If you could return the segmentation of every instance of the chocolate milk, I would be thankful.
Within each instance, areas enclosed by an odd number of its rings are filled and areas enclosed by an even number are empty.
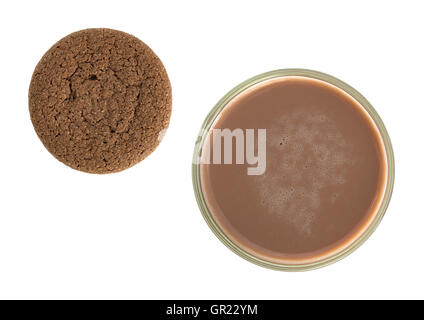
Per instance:
[[[372,119],[359,103],[341,89],[322,81],[310,78],[289,76],[264,81],[246,90],[231,100],[216,119],[211,129],[266,129],[266,169],[261,175],[247,175],[248,164],[201,164],[200,174],[203,193],[211,215],[221,229],[232,242],[251,254],[271,262],[292,264],[315,261],[336,254],[360,236],[372,221],[381,204],[387,177],[387,163],[382,139]],[[214,143],[211,130],[210,141]]]

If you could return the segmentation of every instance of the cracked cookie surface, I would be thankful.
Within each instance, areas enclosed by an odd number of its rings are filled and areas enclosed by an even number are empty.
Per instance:
[[[29,108],[34,128],[45,147],[59,160],[72,168],[91,173],[108,173],[120,171],[135,165],[149,155],[158,145],[163,134],[169,123],[171,112],[171,86],[165,68],[159,59],[149,47],[137,38],[124,32],[108,29],[85,29],[71,34],[60,40],[42,57],[33,74],[29,91]]]

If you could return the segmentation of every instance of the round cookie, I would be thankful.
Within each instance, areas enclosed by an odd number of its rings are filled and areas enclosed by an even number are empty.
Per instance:
[[[85,29],[71,34],[60,40],[44,55],[34,71],[29,90],[29,108],[34,128],[45,147],[59,160],[72,168],[91,173],[108,173],[120,171],[130,167],[144,159],[157,147],[163,134],[169,123],[171,112],[171,86],[165,69],[160,60],[148,46],[135,37],[124,32],[108,29]]]

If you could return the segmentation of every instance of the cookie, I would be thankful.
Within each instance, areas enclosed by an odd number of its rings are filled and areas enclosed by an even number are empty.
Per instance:
[[[144,159],[157,147],[164,132],[169,124],[171,112],[171,86],[165,68],[154,52],[145,44],[135,37],[124,32],[108,29],[87,29],[70,34],[62,39],[49,49],[35,68],[29,90],[29,108],[32,122],[37,134],[48,151],[63,163],[75,169],[91,173],[112,173],[131,167]]]

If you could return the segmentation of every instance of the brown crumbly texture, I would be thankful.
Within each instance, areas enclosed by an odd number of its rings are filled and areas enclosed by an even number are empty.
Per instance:
[[[43,144],[56,158],[72,168],[91,173],[108,173],[120,171],[132,166],[147,157],[157,146],[164,129],[168,128],[171,112],[171,86],[165,69],[160,60],[148,46],[134,36],[119,31],[107,29],[87,29],[70,34],[55,44],[43,57],[35,69],[29,89],[29,108],[33,125]]]

